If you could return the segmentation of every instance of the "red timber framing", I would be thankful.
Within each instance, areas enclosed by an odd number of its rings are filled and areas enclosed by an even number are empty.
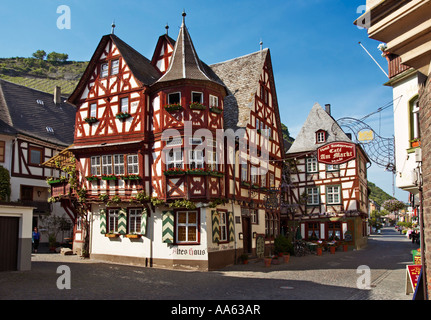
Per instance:
[[[163,74],[166,72],[169,66],[170,60],[172,56],[175,44],[175,40],[174,40],[166,34],[160,37],[157,43],[151,62],[153,66],[154,66]]]
[[[366,214],[367,208],[366,158],[361,149],[357,146],[357,158],[346,163],[335,166],[327,166],[318,162],[317,170],[309,171],[307,167],[307,159],[311,159],[317,156],[313,152],[306,154],[290,154],[288,162],[290,167],[292,186],[289,198],[290,203],[299,203],[298,210],[294,216],[303,218],[313,216],[320,216],[328,214],[344,214],[348,212],[353,212],[356,214]],[[338,201],[332,201],[329,199],[338,199]],[[335,194],[334,198],[331,197]]]

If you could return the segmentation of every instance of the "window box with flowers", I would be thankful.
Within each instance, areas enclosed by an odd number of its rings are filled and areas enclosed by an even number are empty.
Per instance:
[[[194,175],[208,175],[208,173],[205,169],[201,168],[196,168],[194,169],[190,169],[186,172],[189,174]]]
[[[206,106],[201,104],[202,103],[194,102],[190,104],[190,109],[193,110],[205,110],[206,108]]]
[[[99,120],[95,117],[88,117],[83,120],[89,124],[91,124],[96,122]]]
[[[410,140],[411,146],[413,148],[419,147],[421,146],[421,142],[420,139],[412,139],[414,140]]]
[[[107,233],[106,232],[105,237],[110,238],[118,238],[120,235],[116,233]]]
[[[99,180],[99,177],[95,175],[90,175],[92,176],[87,176],[85,177],[87,181],[95,181]]]
[[[175,104],[169,104],[165,106],[164,107],[165,110],[170,113],[172,112],[176,112],[180,110],[182,108],[181,104],[177,103],[173,103]]]
[[[137,239],[141,238],[141,235],[139,234],[125,234],[125,237],[131,239]]]
[[[124,120],[131,117],[131,115],[127,112],[120,112],[116,114],[116,118],[120,120]]]
[[[224,173],[219,171],[210,171],[208,172],[210,176],[217,177],[223,177],[224,175]]]
[[[124,175],[120,177],[122,178],[120,179],[125,180],[139,180],[142,178],[138,175]]]
[[[210,110],[209,108],[210,112],[220,114],[223,112],[223,109],[222,109],[218,107],[213,106],[212,108],[211,106]]]
[[[113,175],[115,174],[112,174],[108,175],[102,175],[101,179],[104,180],[117,180],[117,176]]]
[[[176,175],[182,175],[186,174],[186,170],[181,168],[171,168],[165,171],[164,170],[164,174],[167,176]]]

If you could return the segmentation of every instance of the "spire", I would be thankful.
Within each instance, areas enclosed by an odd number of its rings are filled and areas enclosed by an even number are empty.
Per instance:
[[[182,17],[182,24],[180,30],[174,49],[171,61],[167,72],[160,78],[158,82],[162,82],[181,79],[206,80],[213,81],[206,72],[204,67],[198,56],[187,28],[185,22],[186,13],[183,10]]]
[[[111,25],[112,29],[111,30],[111,34],[114,34],[115,29],[116,25],[115,24],[115,20],[114,20]]]

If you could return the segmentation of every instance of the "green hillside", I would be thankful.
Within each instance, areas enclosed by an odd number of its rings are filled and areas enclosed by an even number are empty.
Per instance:
[[[62,90],[62,94],[68,95],[72,93],[85,69],[89,62],[63,61],[51,61],[33,58],[28,58],[17,57],[13,58],[0,58],[0,78],[8,81],[49,93],[53,93],[55,86],[61,86]]]
[[[374,201],[379,205],[381,206],[384,201],[392,199],[396,199],[395,198],[391,196],[384,191],[373,183],[369,181],[368,182],[368,187],[370,191],[369,198],[370,199]]]

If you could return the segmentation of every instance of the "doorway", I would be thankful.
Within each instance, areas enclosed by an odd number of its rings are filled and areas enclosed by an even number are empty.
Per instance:
[[[250,217],[244,217],[243,215],[242,219],[242,223],[243,241],[243,247],[244,253],[251,254],[252,252],[251,224],[251,220]]]

